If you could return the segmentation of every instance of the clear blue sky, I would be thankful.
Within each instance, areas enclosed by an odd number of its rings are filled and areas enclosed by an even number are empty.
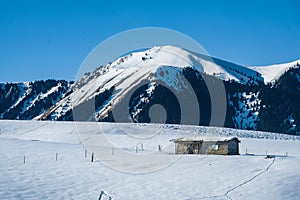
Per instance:
[[[28,81],[52,78],[58,79],[75,80],[76,74],[82,62],[87,55],[97,44],[111,36],[125,30],[141,27],[163,27],[179,31],[193,38],[201,44],[210,55],[240,64],[247,65],[260,65],[292,61],[300,58],[300,1],[295,0],[271,1],[232,1],[228,0],[220,1],[209,0],[205,1],[197,0],[173,1],[108,1],[26,1],[0,0],[0,82],[9,82]]]

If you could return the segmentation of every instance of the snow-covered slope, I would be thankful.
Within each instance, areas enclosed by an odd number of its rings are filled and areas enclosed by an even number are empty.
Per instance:
[[[300,65],[300,60],[297,60],[292,62],[280,64],[276,64],[265,66],[249,66],[248,68],[256,71],[260,73],[264,79],[264,82],[267,83],[271,83],[277,80],[287,71],[291,68],[295,67],[298,65]]]
[[[160,66],[187,67],[189,66],[194,68],[201,72],[214,76],[224,80],[234,80],[243,83],[247,82],[251,76],[256,80],[262,80],[259,74],[252,70],[239,65],[234,64],[229,62],[214,58],[209,57],[201,54],[197,54],[178,47],[172,46],[157,46],[143,52],[137,52],[121,58],[111,64],[111,67],[117,69],[126,69],[137,68],[141,70],[144,68],[154,68],[154,70]]]
[[[131,124],[71,122],[9,121],[1,120],[0,125],[0,178],[0,199],[10,200],[21,199],[97,199],[102,195],[101,200],[105,200],[112,196],[114,200],[121,199],[217,199],[286,199],[295,200],[299,198],[299,180],[300,144],[299,137],[272,133],[239,130],[209,127],[149,124]],[[168,140],[184,136],[186,137],[217,138],[239,136],[240,142],[240,156],[194,155],[174,155],[174,147],[166,148],[167,145],[174,145]],[[172,158],[172,162],[158,170],[138,174],[125,172],[107,165],[117,163],[122,159],[120,152],[126,151],[135,156],[140,156],[135,160],[128,160],[126,165],[119,167],[129,167],[138,171],[155,167],[156,161],[145,163],[138,162],[146,155],[158,151],[157,144],[162,144],[163,148],[157,157],[166,160]],[[109,156],[106,160],[96,159],[91,163],[91,152],[87,140],[81,141],[77,134],[77,128],[85,131],[85,135],[91,141],[95,137],[102,135],[114,144],[114,148],[109,150]],[[153,134],[153,132],[160,132],[152,137],[143,137],[145,133]],[[120,128],[124,130],[130,130],[130,135],[120,132]],[[140,148],[142,143],[144,148],[136,152],[136,145]],[[274,157],[270,159],[265,158],[266,153]],[[105,147],[98,143],[98,147],[105,150]],[[85,158],[85,149],[88,150]]]
[[[52,80],[21,83],[12,83],[0,84],[0,119],[26,119],[68,121],[90,121],[156,123],[163,123],[208,125],[212,123],[221,126],[249,129],[271,131],[285,133],[299,134],[300,111],[299,100],[300,77],[299,66],[300,60],[285,64],[256,67],[246,67],[215,58],[210,57],[173,46],[157,46],[150,49],[129,53],[104,66],[99,67],[92,72],[87,73],[73,84],[69,82]],[[226,107],[226,116],[225,123],[220,119],[217,124],[212,120],[214,116],[211,111],[215,107],[210,103],[215,99],[222,99],[223,105],[218,105],[217,112]],[[166,116],[152,117],[153,112],[156,108],[165,110]],[[256,84],[264,82],[268,83],[272,81],[272,85]],[[160,106],[153,108],[155,104]]]
[[[92,114],[91,119],[97,117],[106,116],[113,106],[118,102],[132,89],[138,85],[144,80],[158,80],[162,82],[172,89],[179,91],[186,86],[181,74],[182,68],[189,67],[193,68],[202,73],[214,76],[223,80],[234,80],[241,83],[263,81],[261,75],[255,71],[238,65],[217,59],[211,59],[207,56],[198,54],[173,46],[158,46],[142,52],[136,52],[120,58],[108,65],[98,68],[93,72],[87,73],[84,77],[77,81],[73,87],[74,92],[61,101],[55,106],[35,119],[44,119],[57,120],[71,112],[72,106],[75,107],[87,101],[94,101],[97,95],[102,100],[96,107],[96,112]],[[110,91],[114,88],[114,93],[109,95],[106,93],[104,96],[104,92]]]
[[[261,100],[258,97],[259,93],[255,93],[251,92],[248,94],[245,92],[241,93],[237,93],[233,94],[233,97],[239,99],[238,104],[239,105],[234,105],[230,97],[228,98],[229,104],[233,108],[235,109],[235,114],[236,115],[232,116],[234,121],[235,127],[241,129],[246,129],[257,130],[257,125],[258,117],[260,109]]]
[[[61,100],[67,92],[69,92],[70,87],[70,83],[66,81],[47,80],[45,81],[38,81],[19,83],[0,83],[0,102],[1,106],[0,111],[0,119],[25,119],[29,120],[42,113],[49,109],[54,104]]]
[[[296,116],[294,122],[299,124],[298,107],[292,106],[297,99],[294,95],[290,95],[278,89],[277,94],[283,96],[291,102],[285,105],[285,109],[276,110],[277,105],[276,97],[269,98],[272,86],[264,86],[261,82],[269,83],[279,79],[290,68],[299,64],[300,60],[291,63],[260,67],[245,67],[233,63],[199,54],[173,46],[157,46],[144,51],[129,53],[104,66],[98,68],[92,72],[87,73],[72,86],[72,92],[68,93],[64,98],[40,115],[36,116],[35,119],[69,121],[67,120],[87,121],[148,122],[147,113],[152,104],[159,104],[172,113],[173,118],[168,118],[168,123],[195,124],[207,125],[210,121],[210,94],[206,93],[203,84],[203,76],[207,80],[216,83],[218,79],[226,80],[226,93],[224,101],[229,101],[228,113],[232,122],[226,121],[225,127],[284,132],[298,134],[299,129],[289,132],[288,128],[284,128],[285,121],[278,118],[275,125],[270,125],[272,120],[268,119],[267,115],[276,111],[286,119],[290,116]],[[177,116],[184,116],[175,109],[180,109],[189,113],[198,113],[195,109],[189,111],[181,106],[198,104],[192,102],[193,94],[189,95],[195,91],[200,106],[202,121],[198,122],[196,114],[183,122]],[[188,100],[176,107],[177,96],[172,98],[172,94],[186,96]],[[170,95],[166,95],[168,91],[161,89],[161,84],[172,91]],[[114,113],[125,113],[116,120]],[[298,77],[298,72],[292,75]],[[296,84],[290,89],[297,88]],[[124,110],[118,110],[121,106]],[[172,105],[169,109],[167,104]],[[272,118],[277,115],[275,112]]]

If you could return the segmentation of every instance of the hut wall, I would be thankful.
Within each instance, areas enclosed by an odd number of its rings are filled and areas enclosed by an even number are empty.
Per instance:
[[[210,142],[203,142],[200,148],[199,154],[207,154],[208,152],[209,147],[214,144]]]
[[[188,153],[186,144],[184,143],[177,143],[175,144],[176,152],[174,153],[179,154],[187,154]]]
[[[239,146],[238,141],[234,140],[230,141],[188,141],[176,142],[175,145],[175,153],[178,154],[205,154],[226,155],[239,155]]]
[[[195,154],[199,154],[199,149],[201,141],[197,142],[190,142],[176,143],[175,146],[175,153],[178,154],[190,154],[188,153]]]
[[[233,140],[231,141],[229,141],[228,146],[228,155],[239,155],[239,145],[237,141]]]
[[[227,155],[228,151],[228,146],[226,142],[209,142],[208,141],[209,145],[207,149],[207,154],[225,155]]]

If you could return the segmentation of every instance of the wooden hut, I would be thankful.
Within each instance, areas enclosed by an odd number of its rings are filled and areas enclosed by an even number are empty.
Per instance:
[[[222,140],[214,141],[205,141],[201,139],[186,139],[182,138],[170,140],[175,143],[175,154],[205,154],[226,155],[239,155],[239,146],[240,140],[237,139],[239,138],[234,137],[234,138]]]

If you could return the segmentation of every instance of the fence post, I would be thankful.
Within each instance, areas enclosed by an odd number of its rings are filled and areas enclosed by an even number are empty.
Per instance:
[[[58,159],[58,153],[56,153],[56,162]]]
[[[26,162],[26,156],[24,156],[23,159],[23,164],[27,163]]]
[[[92,163],[94,160],[94,152],[92,152],[91,161]]]
[[[85,149],[85,159],[87,156],[87,149]]]

